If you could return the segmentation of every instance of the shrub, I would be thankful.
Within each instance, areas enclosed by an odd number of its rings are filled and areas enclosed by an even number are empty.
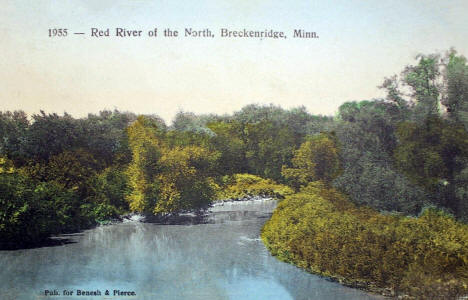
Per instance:
[[[79,228],[81,220],[78,209],[78,204],[76,194],[69,190],[65,190],[55,183],[43,183],[33,181],[16,173],[2,173],[0,176],[0,248],[10,248],[19,247],[42,241],[50,235]]]
[[[457,222],[452,216],[435,209],[428,209],[418,218],[393,215],[383,215],[367,207],[357,207],[346,199],[343,195],[319,182],[313,182],[298,193],[289,196],[279,204],[272,217],[262,229],[262,239],[269,250],[280,259],[291,262],[312,272],[336,278],[348,284],[371,289],[372,285],[381,288],[390,288],[397,293],[406,293],[419,298],[438,297],[442,299],[448,299],[468,293],[468,225]],[[432,293],[430,284],[439,291],[437,296]]]
[[[240,199],[255,196],[275,197],[281,199],[293,193],[293,191],[290,187],[276,183],[270,179],[266,179],[250,174],[236,174],[231,176],[224,176],[222,179],[222,184],[218,187],[217,196],[216,194],[217,199]]]

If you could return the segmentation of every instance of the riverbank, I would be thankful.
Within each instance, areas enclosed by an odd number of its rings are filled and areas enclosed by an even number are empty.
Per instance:
[[[233,198],[221,199],[213,201],[212,206],[212,207],[217,206],[233,203],[243,202],[248,201],[256,201],[273,200],[274,198],[269,195],[258,195],[254,196],[246,196],[238,198]]]
[[[206,210],[194,212],[186,212],[174,214],[159,214],[155,215],[136,213],[130,213],[120,216],[118,220],[114,220],[106,222],[103,222],[99,225],[110,225],[123,222],[131,222],[152,223],[164,225],[192,225],[209,223],[209,214],[214,210],[218,210],[232,205],[244,203],[245,204],[251,204],[259,202],[274,201],[274,198],[265,196],[247,196],[242,198],[224,199],[214,200],[210,206]]]
[[[255,175],[249,174],[236,174],[222,177],[221,184],[217,187],[216,198],[225,200],[216,200],[215,202],[236,201],[240,201],[252,199],[260,197],[282,199],[286,196],[295,193],[290,187],[282,184],[279,184],[270,179],[265,179]]]
[[[319,183],[313,183],[298,193],[287,197],[280,203],[270,219],[262,229],[262,239],[272,254],[281,260],[292,263],[310,272],[331,278],[345,285],[389,296],[397,296],[420,299],[452,299],[468,294],[468,226],[455,221],[453,217],[434,209],[428,209],[419,218],[393,215],[383,215],[372,209],[353,205],[340,193]]]
[[[100,290],[103,296],[94,296],[95,300],[105,300],[104,290],[123,290],[134,291],[138,300],[195,299],[244,299],[267,300],[275,299],[288,300],[312,298],[316,300],[338,299],[343,300],[379,300],[375,296],[339,285],[305,272],[289,264],[283,263],[270,255],[259,238],[260,229],[276,207],[276,200],[238,202],[213,208],[210,223],[193,226],[167,225],[138,222],[124,222],[108,226],[100,226],[69,237],[71,243],[58,247],[47,247],[17,251],[0,251],[0,263],[3,267],[0,277],[1,299],[25,300],[43,298],[45,289],[62,291],[66,289],[73,290]],[[53,298],[59,300],[69,300],[70,296],[58,295]]]

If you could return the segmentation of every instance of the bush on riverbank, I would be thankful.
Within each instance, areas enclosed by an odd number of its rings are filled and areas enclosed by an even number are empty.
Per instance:
[[[272,197],[281,199],[288,195],[293,194],[293,190],[289,187],[284,185],[275,183],[272,179],[266,179],[250,174],[236,174],[231,176],[224,176],[222,179],[222,184],[218,188],[216,199],[241,199],[256,196]]]
[[[59,186],[53,183],[36,182],[20,175],[16,173],[2,174],[0,176],[0,207],[2,207],[0,214],[0,249],[19,247],[41,242],[52,234],[78,229],[83,220],[78,214],[79,201],[74,193],[63,189]]]
[[[291,262],[314,273],[335,278],[344,283],[354,286],[373,290],[373,288],[389,288],[396,293],[408,294],[417,298],[451,299],[468,293],[468,226],[458,222],[451,216],[433,208],[428,208],[417,218],[380,214],[371,208],[357,207],[348,201],[341,193],[318,182],[314,182],[302,189],[299,193],[289,196],[279,204],[271,219],[265,225],[262,231],[262,239],[272,254],[285,261]]]
[[[30,178],[12,169],[11,172],[0,172],[0,249],[10,249],[40,245],[45,242],[52,235],[68,232],[72,232],[88,228],[111,219],[114,219],[125,212],[125,208],[115,205],[105,192],[110,189],[102,181],[98,181],[89,186],[93,188],[88,197],[81,201],[76,189],[68,189],[56,181],[42,182]]]

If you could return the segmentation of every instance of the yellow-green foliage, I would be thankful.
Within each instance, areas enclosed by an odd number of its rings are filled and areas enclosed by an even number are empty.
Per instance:
[[[126,198],[132,211],[158,214],[159,213],[174,213],[194,209],[198,210],[207,208],[215,193],[215,187],[211,178],[214,167],[219,157],[218,153],[199,146],[177,146],[172,148],[166,143],[164,134],[158,127],[157,123],[141,115],[127,130],[130,148],[132,152],[132,159],[126,171],[129,182],[130,192]]]
[[[262,231],[262,238],[269,250],[280,259],[291,262],[312,272],[337,278],[349,284],[355,284],[391,288],[396,292],[409,294],[419,299],[449,299],[468,293],[468,226],[455,221],[451,216],[434,209],[428,209],[418,218],[389,215],[383,215],[369,208],[353,206],[342,194],[333,189],[327,189],[322,183],[313,182],[296,194],[289,196],[279,204],[272,217],[265,225]]]
[[[293,191],[290,187],[276,183],[270,179],[266,179],[250,174],[235,174],[235,175],[223,177],[223,185],[218,188],[217,199],[239,199],[254,196],[264,196],[280,198],[284,198],[285,196],[293,194]]]
[[[162,144],[159,138],[159,130],[156,123],[148,119],[143,116],[139,116],[135,122],[127,128],[127,132],[129,141],[129,145],[132,152],[132,160],[126,172],[129,179],[129,184],[131,188],[131,192],[127,197],[131,211],[141,211],[139,212],[151,211],[157,198],[157,192],[158,186],[156,181],[156,177],[159,171],[158,162],[161,155]]]
[[[192,208],[207,208],[213,198],[215,192],[213,183],[209,176],[214,164],[217,162],[218,155],[204,148],[196,146],[189,146],[187,147],[177,147],[164,153],[159,161],[162,170],[158,177],[158,181],[160,184],[160,189],[157,201],[153,211],[155,213],[171,213]]]
[[[13,163],[9,160],[6,158],[2,156],[0,156],[0,174],[5,173],[13,173],[14,171]]]
[[[294,156],[292,159],[293,168],[289,168],[283,165],[282,171],[282,175],[287,179],[289,184],[297,189],[301,186],[305,186],[309,182],[320,180],[329,183],[340,173],[340,165],[338,155],[338,149],[333,136],[321,132],[321,134],[311,137],[301,145],[299,149],[294,152]]]

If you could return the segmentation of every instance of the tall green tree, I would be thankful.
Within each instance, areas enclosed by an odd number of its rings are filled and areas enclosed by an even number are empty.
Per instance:
[[[457,54],[455,50],[451,50],[447,55],[447,63],[445,72],[446,88],[446,92],[442,102],[447,108],[448,115],[451,120],[464,125],[466,130],[468,130],[468,67],[466,58]]]
[[[177,147],[164,152],[159,161],[161,168],[161,172],[158,176],[158,181],[160,184],[160,189],[158,197],[153,210],[154,213],[177,213],[183,211],[206,209],[212,201],[215,194],[214,183],[211,178],[219,155],[201,147],[195,146],[183,147],[185,148]]]
[[[8,111],[6,112],[0,112],[0,154],[12,160],[18,165],[24,163],[25,159],[25,136],[30,124],[26,114],[22,111],[18,111],[12,112]]]
[[[422,188],[412,183],[393,165],[393,152],[398,143],[395,132],[397,125],[405,119],[407,115],[405,108],[392,101],[362,101],[342,104],[339,109],[339,121],[336,128],[336,135],[340,145],[340,160],[343,170],[339,177],[334,180],[333,185],[350,196],[353,201],[358,204],[371,206],[380,210],[395,211],[417,214],[424,205],[426,196]]]
[[[238,173],[243,173],[247,172],[246,154],[245,152],[246,146],[243,137],[239,133],[241,129],[241,123],[234,121],[229,122],[213,122],[208,124],[208,126],[214,135],[210,140],[210,149],[211,149],[220,153],[220,157],[219,162],[221,163],[217,165],[217,171],[219,175],[230,175]]]
[[[127,130],[129,145],[132,155],[132,159],[127,170],[131,192],[127,197],[130,209],[134,211],[147,212],[151,212],[156,204],[158,197],[160,186],[157,176],[161,171],[161,167],[158,161],[162,155],[163,141],[163,132],[155,121],[143,116],[139,116],[135,122],[129,126]]]
[[[340,173],[340,165],[338,153],[338,149],[335,138],[328,134],[323,133],[319,135],[313,136],[306,141],[294,152],[294,156],[292,159],[293,168],[289,168],[283,165],[282,173],[291,185],[297,188],[306,185],[310,182],[320,180],[328,184]]]
[[[403,72],[404,79],[404,83],[411,88],[412,94],[412,98],[415,103],[414,110],[414,117],[418,120],[423,120],[428,117],[437,116],[440,112],[439,108],[440,86],[438,80],[441,74],[439,66],[440,66],[440,55],[434,54],[432,55],[419,55],[415,58],[419,61],[416,66],[407,66]]]
[[[423,124],[408,122],[403,123],[399,126],[397,131],[400,142],[395,151],[394,155],[398,168],[404,172],[413,182],[423,187],[436,197],[434,200],[437,204],[451,209],[456,212],[459,206],[459,199],[455,196],[456,184],[456,178],[465,167],[464,163],[468,157],[468,134],[462,125],[452,124],[438,117],[433,117],[425,120]]]

